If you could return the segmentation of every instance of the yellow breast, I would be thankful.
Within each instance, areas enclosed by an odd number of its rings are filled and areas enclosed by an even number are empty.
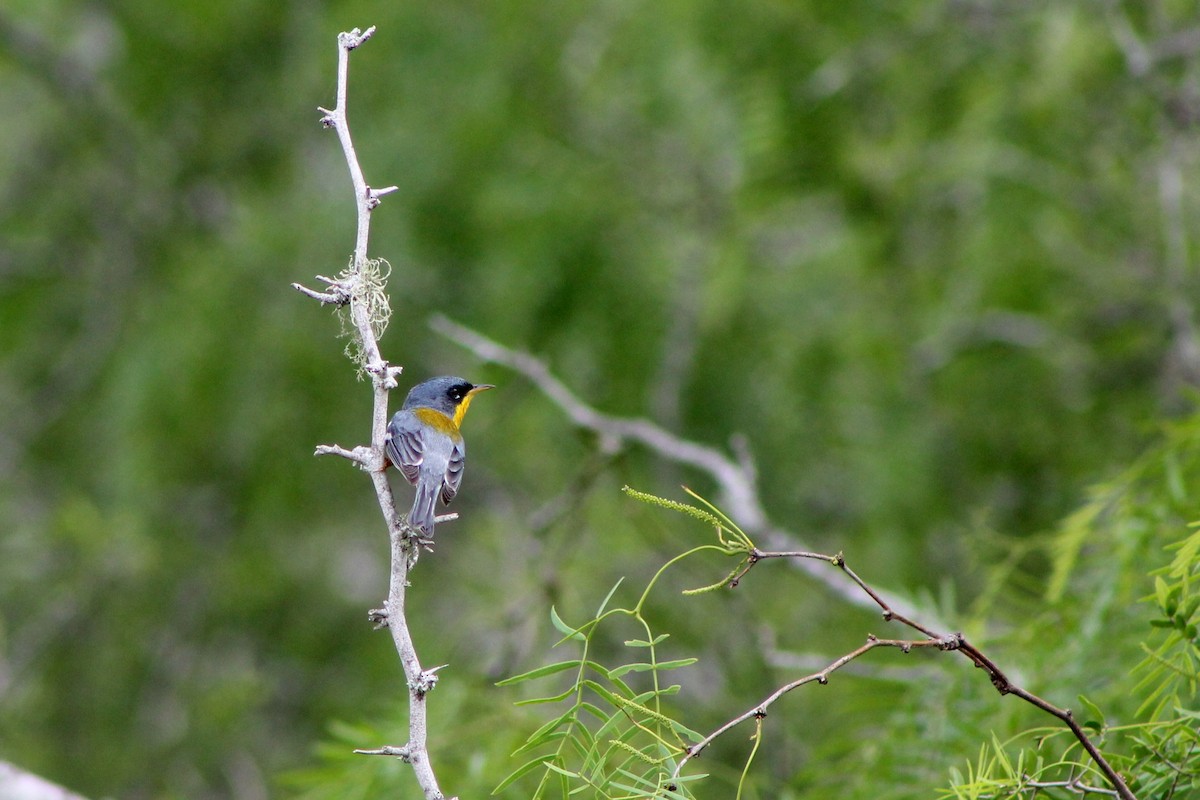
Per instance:
[[[439,411],[429,408],[418,408],[413,410],[414,415],[425,424],[437,431],[448,435],[456,441],[461,440],[462,436],[456,421]]]

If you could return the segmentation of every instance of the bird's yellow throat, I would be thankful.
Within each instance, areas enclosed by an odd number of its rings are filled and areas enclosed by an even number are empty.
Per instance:
[[[453,421],[456,427],[461,425],[473,397],[477,393],[494,387],[490,385],[481,385],[473,388],[466,394],[461,402],[455,410]]]

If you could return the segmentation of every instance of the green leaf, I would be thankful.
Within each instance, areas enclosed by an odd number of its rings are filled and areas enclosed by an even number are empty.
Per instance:
[[[643,662],[638,662],[624,665],[613,668],[609,672],[609,678],[616,678],[632,672],[643,672],[650,671],[656,668],[656,665]]]
[[[670,728],[687,740],[694,744],[698,743],[704,739],[704,735],[690,728],[675,720],[670,720]]]
[[[595,704],[584,701],[579,704],[580,710],[589,713],[599,721],[604,722],[608,720],[610,716],[597,706]]]
[[[527,742],[516,749],[510,755],[514,757],[519,756],[541,747],[554,744],[569,737],[568,731],[562,730],[554,730],[540,736],[534,741]]]
[[[1098,706],[1082,694],[1078,694],[1078,699],[1085,710],[1085,720],[1082,724],[1086,727],[1089,723],[1094,724],[1097,730],[1101,730],[1106,726],[1105,715]]]
[[[605,597],[598,608],[595,616],[598,618],[604,615],[607,606],[612,597],[624,581],[624,577],[622,577],[614,584]]]
[[[661,633],[652,640],[649,641],[637,639],[631,639],[624,642],[625,646],[630,647],[650,647],[655,646],[670,637],[670,634],[666,633]]]
[[[556,608],[552,605],[550,609],[550,613],[551,621],[555,628],[566,637],[572,639],[579,641],[586,641],[586,637],[579,630],[572,627],[565,623],[558,614]]]
[[[1053,541],[1052,572],[1046,584],[1045,596],[1048,602],[1055,603],[1061,600],[1069,578],[1073,571],[1079,555],[1092,532],[1097,519],[1104,508],[1104,503],[1098,498],[1093,498],[1081,508],[1067,517],[1062,524]]]
[[[569,778],[578,778],[580,777],[579,773],[570,771],[558,766],[551,761],[544,762],[547,769]]]
[[[642,672],[674,669],[689,666],[697,662],[698,658],[685,658],[676,660],[655,663],[637,662],[615,667],[609,671],[609,678],[616,678],[632,672]]]
[[[508,775],[490,793],[494,796],[529,773],[545,765],[547,761],[556,757],[552,754],[538,757],[522,765]]]
[[[681,775],[677,778],[673,778],[673,783],[680,784],[691,782],[695,782],[709,777],[709,773],[694,773],[689,775]]]
[[[558,717],[545,723],[527,738],[524,744],[512,753],[515,755],[549,741],[550,734],[565,722],[574,722],[574,716],[577,710],[577,706],[573,706]]]
[[[577,691],[577,686],[571,685],[560,694],[552,696],[548,696],[519,700],[514,702],[514,706],[526,706],[556,703],[565,700]]]
[[[1165,608],[1167,604],[1169,591],[1166,581],[1160,576],[1156,576],[1154,581],[1156,602],[1160,608]]]
[[[583,662],[578,659],[572,659],[542,666],[518,675],[509,677],[497,682],[495,686],[507,686],[547,676],[570,669],[579,667]]]
[[[612,676],[610,672],[604,673],[612,685],[623,695],[629,697],[633,697],[636,693],[618,676]]]
[[[1183,611],[1180,612],[1186,620],[1190,621],[1193,616],[1195,616],[1197,609],[1200,609],[1200,595],[1197,595],[1189,600]]]
[[[620,707],[620,703],[615,694],[595,681],[590,679],[585,679],[581,684],[597,693],[603,699],[611,705],[615,707]]]

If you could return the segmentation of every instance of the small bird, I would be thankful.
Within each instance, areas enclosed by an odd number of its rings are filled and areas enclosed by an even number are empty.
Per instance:
[[[474,385],[459,377],[443,376],[422,382],[411,389],[402,406],[389,423],[385,443],[385,451],[390,462],[399,468],[407,481],[416,486],[415,498],[408,516],[409,524],[431,538],[435,525],[435,501],[440,496],[443,504],[448,504],[458,492],[465,465],[466,447],[460,428],[473,396],[494,386],[486,384]]]

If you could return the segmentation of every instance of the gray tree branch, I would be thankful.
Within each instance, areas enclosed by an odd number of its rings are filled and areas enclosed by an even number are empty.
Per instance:
[[[410,763],[426,800],[443,800],[427,749],[427,693],[437,684],[436,670],[424,670],[418,658],[405,615],[405,599],[409,570],[415,565],[420,544],[398,511],[385,470],[387,464],[384,452],[390,388],[395,388],[400,368],[390,365],[380,354],[376,332],[378,310],[371,282],[379,279],[371,275],[367,256],[371,213],[384,195],[396,190],[395,186],[375,191],[366,183],[354,149],[347,120],[347,78],[349,53],[373,36],[374,26],[361,32],[357,29],[338,35],[337,105],[333,110],[321,109],[323,126],[337,131],[352,179],[357,211],[357,237],[351,266],[336,279],[317,277],[330,287],[323,292],[292,284],[298,291],[322,303],[349,307],[351,326],[363,370],[371,377],[374,400],[369,448],[362,445],[351,450],[335,445],[318,446],[316,454],[334,454],[352,461],[369,474],[375,489],[379,506],[387,526],[391,545],[391,566],[388,598],[383,609],[370,612],[377,626],[389,628],[407,680],[409,692],[409,740],[405,745],[355,751],[364,754],[393,756]]]

